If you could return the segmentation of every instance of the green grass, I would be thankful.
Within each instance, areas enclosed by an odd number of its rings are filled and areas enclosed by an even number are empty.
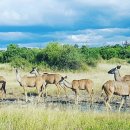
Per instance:
[[[12,108],[10,107],[6,108],[2,108],[0,111],[0,130],[129,130],[130,128],[130,114],[126,113],[121,114],[117,113],[98,113],[100,114],[93,112],[80,112],[75,110],[71,111],[62,111],[57,109],[51,110],[53,109],[38,108],[31,106],[32,107],[24,108]]]

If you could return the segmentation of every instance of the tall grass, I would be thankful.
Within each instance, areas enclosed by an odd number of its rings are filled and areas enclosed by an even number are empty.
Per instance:
[[[75,111],[63,111],[47,109],[47,110],[43,108],[36,108],[32,106],[33,107],[23,108],[5,108],[0,110],[0,130],[129,130],[130,128],[130,114],[108,113],[98,113],[100,114],[93,112],[85,113],[74,110]]]

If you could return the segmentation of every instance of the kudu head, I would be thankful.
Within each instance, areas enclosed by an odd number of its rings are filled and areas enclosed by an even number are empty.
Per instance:
[[[117,67],[113,68],[107,72],[109,73],[107,74],[114,74],[119,73],[118,70],[119,69],[122,67],[119,65]]]
[[[63,77],[62,76],[60,81],[59,81],[61,84],[64,83],[65,79],[67,79],[67,76]]]
[[[64,86],[65,82],[68,82],[64,79],[67,79],[67,76],[63,77],[61,77],[61,80],[59,82],[61,86]]]
[[[39,73],[36,67],[33,67],[31,71],[30,70],[30,74],[40,75],[39,74]]]
[[[24,69],[21,67],[15,67],[13,68],[17,74],[19,73],[21,69]]]
[[[60,81],[62,81],[68,78],[67,77],[67,76],[63,77],[62,77]]]

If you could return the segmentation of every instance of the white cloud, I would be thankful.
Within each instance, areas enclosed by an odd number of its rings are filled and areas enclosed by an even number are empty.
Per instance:
[[[74,0],[73,3],[75,1],[81,5],[95,7],[112,7],[116,9],[117,7],[121,9],[125,9],[129,8],[130,1],[128,0],[120,1],[122,0],[106,0],[108,1],[104,0],[97,0],[99,1],[95,0]]]
[[[71,18],[74,18],[75,14],[75,13],[72,9],[67,7],[68,6],[61,3],[63,2],[58,2],[58,0],[38,0],[39,1],[33,0],[1,0],[0,3],[0,16],[1,14],[0,23],[2,25],[33,25],[42,24],[49,25],[51,26],[53,24],[63,24],[65,19],[66,24],[71,22]]]
[[[42,48],[46,46],[48,44],[45,42],[37,42],[39,43],[34,42],[31,42],[27,43],[23,43],[25,44],[21,43],[16,43],[21,47],[34,48]]]
[[[87,29],[75,31],[67,32],[56,32],[45,34],[28,33],[20,32],[4,32],[0,33],[0,41],[6,42],[7,44],[8,40],[10,42],[11,40],[14,41],[22,46],[31,47],[42,47],[49,42],[55,41],[64,43],[75,44],[83,45],[84,43],[89,45],[90,46],[98,46],[112,44],[120,44],[124,41],[130,41],[130,30],[128,27],[127,29],[123,28],[106,28],[104,29]]]
[[[123,28],[106,28],[104,29],[92,29],[80,30],[76,32],[74,33],[76,34],[72,34],[66,35],[66,41],[68,41],[68,43],[74,43],[81,44],[85,43],[91,46],[99,45],[97,46],[99,46],[107,44],[123,44],[121,43],[127,40],[130,41],[130,35],[127,34],[130,34],[130,30],[128,27],[127,29]]]
[[[130,13],[130,7],[129,9],[130,1],[128,0],[122,0],[124,1],[118,0],[106,0],[108,1],[102,0],[62,0],[64,1],[56,0],[7,0],[0,0],[0,17],[1,15],[0,21],[0,25],[47,25],[51,26],[60,25],[67,25],[75,23],[79,20],[84,19],[84,15],[86,17],[91,14],[89,12],[93,11],[99,8],[101,12],[105,13],[105,10],[107,10],[106,14],[110,14],[112,18],[108,18],[108,20],[113,19],[115,19],[126,16],[130,16],[129,11]],[[101,22],[108,22],[108,26],[109,25],[109,21],[108,21],[104,18],[102,16],[98,18],[100,23]]]
[[[74,43],[91,43],[101,40],[103,37],[101,35],[97,35],[93,34],[89,33],[91,34],[81,34],[71,35],[67,36],[68,41],[70,41]]]
[[[8,41],[9,40],[18,40],[27,39],[25,38],[30,39],[32,38],[32,34],[30,33],[16,32],[0,32],[0,40]]]

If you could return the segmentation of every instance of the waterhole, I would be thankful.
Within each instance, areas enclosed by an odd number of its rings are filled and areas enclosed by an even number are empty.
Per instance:
[[[37,98],[35,96],[31,96],[30,98],[29,96],[29,101],[27,102],[26,103],[24,97],[19,99],[13,98],[6,99],[2,100],[0,100],[0,108],[5,107],[13,106],[16,107],[24,108],[29,106],[33,106],[33,107],[46,109],[61,110],[65,111],[68,110],[77,110],[83,112],[93,111],[96,112],[105,112],[107,110],[103,99],[94,100],[92,107],[90,107],[90,102],[89,100],[81,99],[80,98],[79,102],[77,106],[74,102],[74,96],[73,98],[59,97],[61,98],[53,97],[49,96],[43,99],[43,97],[39,103],[37,102]],[[112,108],[112,112],[118,112],[118,110],[120,103],[121,99],[119,100],[114,100],[110,102],[110,104]],[[123,106],[121,110],[121,112],[130,112],[130,103],[128,98],[127,101]]]

